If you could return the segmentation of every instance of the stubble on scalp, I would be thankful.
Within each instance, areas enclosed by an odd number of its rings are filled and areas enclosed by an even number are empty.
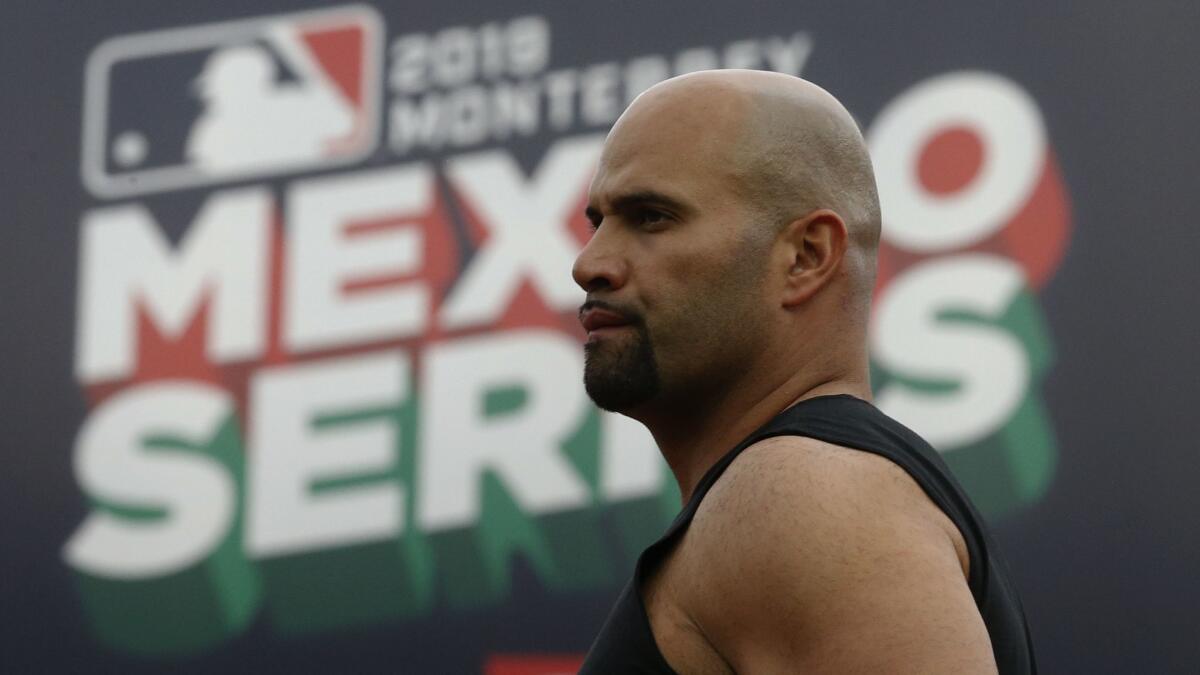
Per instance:
[[[769,231],[778,232],[791,221],[817,209],[832,209],[845,221],[850,239],[845,264],[850,267],[852,313],[865,317],[874,287],[876,258],[881,226],[879,202],[871,161],[861,132],[851,114],[832,96],[819,87],[785,74],[749,72],[750,80],[761,80],[764,85],[773,81],[794,85],[776,88],[762,87],[749,99],[747,117],[729,164],[732,187],[744,202],[759,213],[763,221],[774,225]]]

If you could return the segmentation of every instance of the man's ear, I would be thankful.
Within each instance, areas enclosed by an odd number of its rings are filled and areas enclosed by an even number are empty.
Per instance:
[[[828,283],[842,262],[847,250],[848,240],[847,226],[839,214],[827,209],[818,209],[789,224],[783,233],[782,242],[789,266],[787,270],[782,303],[784,307],[794,307],[806,302]]]

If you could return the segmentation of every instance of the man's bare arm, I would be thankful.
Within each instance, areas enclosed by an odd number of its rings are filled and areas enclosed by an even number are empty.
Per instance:
[[[966,556],[960,533],[902,469],[881,457],[792,436],[762,441],[739,456],[704,500],[689,530],[682,578],[690,580],[681,600],[684,609],[717,652],[739,673],[996,673],[988,634],[965,580]]]

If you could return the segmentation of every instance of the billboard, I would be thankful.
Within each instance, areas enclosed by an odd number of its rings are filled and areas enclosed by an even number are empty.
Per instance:
[[[1122,233],[1091,184],[1104,178],[1075,130],[1081,121],[1031,51],[1005,41],[1046,39],[1025,25],[1042,10],[958,8],[954,13],[894,16],[894,27],[849,26],[854,13],[841,6],[714,8],[724,20],[685,19],[694,10],[676,2],[635,15],[593,6],[510,4],[459,8],[353,4],[298,8],[265,4],[143,14],[91,9],[95,20],[59,25],[75,36],[48,84],[78,103],[36,125],[68,142],[54,176],[35,176],[34,192],[67,195],[31,219],[56,218],[54,242],[32,239],[70,287],[36,310],[59,319],[35,377],[51,392],[19,425],[52,460],[28,460],[24,510],[55,500],[54,517],[14,558],[55,600],[26,600],[28,640],[12,642],[18,669],[61,670],[83,662],[104,671],[318,670],[519,673],[573,672],[643,546],[657,538],[679,508],[678,492],[649,435],[635,422],[597,410],[582,391],[582,334],[574,315],[584,296],[571,279],[571,264],[590,234],[582,204],[607,129],[636,94],[666,77],[706,68],[758,68],[811,78],[840,97],[862,125],[875,165],[885,222],[870,335],[875,403],[931,440],[998,531],[1025,597],[1040,658],[1046,665],[1080,663],[1070,592],[1049,582],[1082,565],[1057,544],[1075,536],[1101,550],[1119,528],[1060,517],[1067,500],[1140,500],[1151,478],[1113,494],[1094,471],[1123,451],[1083,444],[1079,428],[1122,429],[1088,400],[1092,385],[1069,355],[1097,336],[1074,304],[1108,306],[1124,298],[1081,297],[1101,272],[1092,242]],[[1104,663],[1173,663],[1176,652],[1136,645]],[[1103,368],[1135,378],[1138,367],[1106,357]],[[988,37],[981,45],[959,33],[970,22]],[[1118,17],[1096,13],[1092,38]],[[1183,538],[1184,559],[1197,559],[1196,539]],[[1069,78],[1097,77],[1072,62]]]

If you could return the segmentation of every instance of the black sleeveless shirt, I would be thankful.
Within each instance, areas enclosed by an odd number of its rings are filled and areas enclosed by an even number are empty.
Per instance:
[[[1032,645],[1021,604],[984,522],[937,452],[918,436],[867,402],[845,394],[805,399],[775,417],[727,453],[701,479],[688,502],[662,537],[640,555],[632,581],[625,587],[588,654],[579,675],[652,674],[674,674],[656,645],[640,593],[642,582],[691,521],[703,498],[730,464],[746,448],[766,438],[785,435],[803,436],[885,457],[906,471],[960,530],[970,557],[968,585],[989,633],[1000,675],[1036,674]]]

